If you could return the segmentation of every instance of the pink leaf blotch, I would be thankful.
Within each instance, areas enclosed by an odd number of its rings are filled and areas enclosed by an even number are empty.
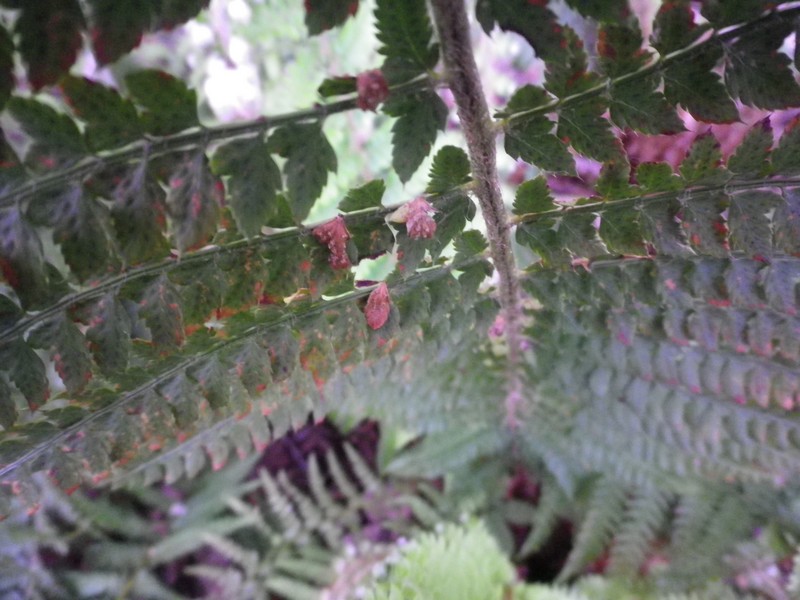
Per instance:
[[[356,81],[358,97],[357,100],[357,105],[360,109],[365,110],[375,111],[378,105],[385,101],[389,95],[389,89],[382,72],[378,69],[363,72],[357,75]]]
[[[349,268],[351,263],[347,253],[347,243],[351,236],[347,229],[343,217],[340,215],[332,220],[313,229],[312,234],[319,242],[326,245],[330,253],[328,261],[332,268],[337,269]]]
[[[387,321],[390,313],[391,303],[388,288],[385,282],[381,282],[369,295],[365,309],[365,315],[368,326],[374,330],[380,329]]]

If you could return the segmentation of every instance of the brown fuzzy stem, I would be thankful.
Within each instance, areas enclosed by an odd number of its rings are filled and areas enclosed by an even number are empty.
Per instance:
[[[431,0],[433,15],[442,48],[448,83],[456,101],[458,113],[468,146],[476,193],[485,220],[492,258],[499,278],[500,301],[505,322],[505,334],[508,347],[508,388],[506,398],[506,416],[508,424],[515,428],[518,424],[517,409],[522,394],[522,382],[520,372],[521,313],[519,287],[511,244],[505,206],[500,191],[496,166],[496,136],[476,66],[470,39],[470,28],[463,0]]]

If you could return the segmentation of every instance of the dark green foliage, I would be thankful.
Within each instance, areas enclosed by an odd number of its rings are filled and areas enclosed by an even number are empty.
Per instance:
[[[42,170],[50,169],[57,165],[73,162],[87,151],[83,139],[75,123],[65,114],[59,112],[47,105],[32,99],[15,97],[8,102],[7,108],[9,112],[19,123],[22,129],[31,139],[32,143],[25,156],[25,162],[32,168]]]
[[[523,183],[517,188],[516,196],[514,201],[513,212],[518,215],[532,214],[541,212],[545,212],[557,208],[554,203],[545,179],[542,176],[537,178]]]
[[[438,151],[433,160],[429,177],[430,181],[425,191],[430,194],[440,194],[467,183],[470,181],[470,166],[469,159],[464,151],[454,146],[445,146]]]
[[[321,192],[327,181],[329,172],[336,172],[337,162],[335,154],[318,123],[292,125],[278,129],[270,136],[267,147],[270,152],[274,152],[287,159],[284,168],[289,196],[289,201],[292,213],[297,221],[303,220],[308,214],[314,202]]]
[[[349,17],[355,14],[358,9],[358,0],[309,0],[305,5],[305,22],[310,34],[315,35],[342,24]]]
[[[402,182],[408,181],[431,150],[439,131],[444,130],[448,113],[446,105],[434,91],[426,90],[412,95],[399,98],[390,98],[383,106],[383,112],[398,119],[392,129],[393,158],[392,164]]]
[[[495,23],[503,30],[515,32],[523,36],[534,49],[539,57],[548,62],[552,60],[559,60],[564,41],[563,29],[558,23],[553,12],[544,3],[530,2],[523,0],[479,0],[476,6],[478,20],[486,33],[490,33]]]
[[[179,131],[198,124],[196,113],[197,100],[195,90],[190,90],[184,83],[167,73],[155,70],[144,70],[131,73],[124,80],[132,99],[142,108],[141,118],[143,127],[147,132],[157,135],[165,135]]]
[[[277,215],[279,207],[276,201],[276,191],[281,189],[282,183],[280,170],[273,160],[265,143],[258,138],[254,139],[233,141],[219,148],[214,154],[211,166],[216,175],[227,176],[226,190],[230,198],[230,205],[239,230],[249,237],[256,235],[260,232],[262,225],[269,224]]]
[[[438,61],[438,46],[432,42],[432,29],[424,0],[408,0],[402,4],[389,0],[379,0],[375,14],[378,32],[377,36],[382,45],[379,52],[386,57],[382,69],[389,83],[406,81],[433,68]]]
[[[385,183],[381,180],[375,180],[349,191],[347,195],[339,204],[339,209],[344,212],[349,212],[362,210],[379,208],[382,206],[381,202],[385,188]]]

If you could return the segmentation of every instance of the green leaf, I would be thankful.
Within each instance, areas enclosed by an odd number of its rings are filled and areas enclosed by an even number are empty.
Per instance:
[[[458,264],[476,255],[482,254],[488,247],[488,243],[483,234],[476,230],[465,231],[456,238],[454,245],[456,251],[454,263]]]
[[[780,21],[771,25],[768,34],[763,30],[757,30],[746,33],[725,48],[726,54],[725,80],[733,96],[739,99],[743,104],[765,109],[779,109],[800,105],[800,88],[796,82],[790,66],[791,62],[789,57],[778,51],[786,37],[793,31],[792,23]]]
[[[634,72],[646,65],[652,53],[643,49],[643,39],[637,24],[634,20],[630,26],[623,23],[609,23],[603,24],[598,33],[597,49],[601,66],[606,75],[611,79]]]
[[[800,250],[800,192],[797,188],[788,188],[783,191],[783,201],[778,206],[772,219],[774,226],[774,243],[776,251],[796,255]]]
[[[596,192],[600,194],[605,200],[613,200],[625,198],[635,195],[637,191],[630,183],[631,168],[628,159],[623,155],[622,159],[613,160],[604,164],[601,170],[600,175],[595,186]]]
[[[87,123],[86,129],[84,134],[88,145],[94,151],[122,146],[139,138],[143,134],[136,110],[130,101],[122,98],[116,91],[85,78],[69,76],[62,80],[60,85],[76,115]]]
[[[755,190],[741,192],[731,195],[728,216],[728,223],[730,231],[730,242],[732,251],[744,252],[747,256],[759,259],[766,259],[772,256],[772,231],[770,219],[767,215],[783,202],[781,197],[771,192]]]
[[[107,293],[93,306],[90,326],[86,333],[94,359],[104,374],[111,375],[121,372],[126,368],[131,344],[131,321],[130,316],[114,293]]]
[[[177,249],[181,252],[205,245],[216,231],[223,197],[222,183],[210,172],[204,152],[184,156],[178,167],[170,176],[166,200],[167,213],[170,218],[171,230],[174,236]]]
[[[534,179],[524,182],[518,186],[513,206],[513,213],[517,215],[535,214],[556,209],[557,207],[553,200],[551,193],[546,180],[543,176],[539,176]]]
[[[318,94],[324,98],[341,95],[357,93],[357,77],[349,76],[326,78],[320,85],[317,90]]]
[[[419,167],[435,143],[438,132],[444,130],[448,114],[447,106],[434,91],[426,90],[412,95],[390,98],[383,106],[383,111],[390,116],[398,117],[392,129],[393,156],[392,165],[403,183],[407,182]]]
[[[358,8],[358,0],[307,0],[304,5],[305,9],[305,23],[310,35],[317,35],[325,31],[342,24],[351,16],[355,14]]]
[[[47,301],[48,293],[48,279],[45,268],[45,259],[42,244],[35,230],[16,206],[0,210],[0,266],[4,280],[13,287],[23,307],[37,306]]]
[[[627,0],[567,0],[567,5],[584,16],[602,22],[616,22],[621,21],[628,16],[629,8]]]
[[[144,320],[150,331],[152,343],[159,349],[173,350],[182,345],[184,338],[183,321],[179,294],[171,282],[166,277],[161,276],[150,284],[145,291],[139,303],[139,314]]]
[[[610,116],[612,121],[621,128],[630,128],[648,134],[674,134],[685,130],[683,123],[676,113],[674,108],[657,89],[660,82],[660,77],[652,75],[646,77],[610,85]]]
[[[670,165],[666,163],[643,163],[637,166],[636,173],[636,178],[640,186],[648,193],[653,192],[675,191],[683,188],[684,184],[680,177],[675,175]]]
[[[15,83],[14,78],[14,46],[13,41],[9,33],[4,27],[0,27],[0,109],[1,111],[9,99],[14,88]]]
[[[448,198],[445,202],[437,204],[437,211],[433,216],[436,223],[436,234],[432,241],[430,251],[434,260],[438,258],[441,253],[450,242],[463,231],[467,221],[471,221],[475,215],[475,206],[466,194],[458,194],[454,197]]]
[[[401,3],[391,0],[378,0],[375,15],[377,23],[377,36],[381,44],[378,52],[386,57],[382,70],[387,79],[391,83],[406,81],[433,68],[436,64],[439,56],[438,47],[432,40],[433,35],[425,0],[407,0]]]
[[[686,182],[692,184],[708,184],[718,183],[727,177],[726,171],[721,167],[722,157],[719,144],[713,134],[707,133],[696,138],[689,152],[682,162],[679,169],[681,175]]]
[[[765,177],[769,171],[769,156],[773,141],[772,129],[768,117],[752,127],[734,153],[728,160],[727,167],[730,172],[741,177]]]
[[[694,22],[694,15],[690,3],[685,1],[678,2],[665,2],[660,5],[654,23],[654,32],[652,38],[652,44],[662,56],[682,49],[693,43],[704,31],[704,27],[698,27]]]
[[[382,206],[382,200],[385,189],[385,184],[383,180],[373,180],[359,187],[351,189],[340,203],[338,208],[343,212],[351,212],[368,209],[379,208]]]
[[[610,208],[602,212],[599,235],[610,252],[627,255],[641,255],[645,253],[644,236],[639,219],[639,214],[627,208]]]
[[[230,205],[239,230],[249,237],[258,235],[263,225],[276,214],[278,206],[275,201],[276,193],[282,186],[282,182],[280,170],[272,158],[266,144],[259,138],[235,140],[224,145],[215,152],[211,164],[212,171],[217,175],[227,176],[225,180],[226,189],[230,199]]]
[[[610,129],[610,124],[602,115],[606,109],[605,102],[600,98],[594,97],[578,104],[564,107],[560,109],[559,114],[557,136],[573,147],[576,151],[589,157],[603,162],[617,159],[621,154],[621,148],[617,139]]]
[[[569,261],[569,256],[557,241],[556,222],[554,218],[548,218],[529,223],[521,223],[516,230],[516,241],[520,244],[530,248],[539,255],[545,265],[557,264]]]
[[[701,12],[702,16],[709,20],[716,28],[720,28],[748,21],[757,17],[764,11],[773,6],[772,3],[762,0],[706,0],[702,5]]]
[[[479,0],[476,7],[478,19],[486,33],[490,33],[495,23],[504,31],[510,31],[521,35],[533,48],[538,56],[548,62],[552,59],[558,60],[564,44],[563,28],[558,24],[555,14],[547,8],[546,3],[535,3],[524,0]]]
[[[7,429],[11,428],[16,420],[18,415],[16,405],[13,398],[11,389],[4,377],[0,376],[0,426]]]
[[[74,323],[62,312],[55,317],[42,323],[31,331],[27,341],[33,346],[50,350],[56,371],[64,384],[68,394],[78,394],[92,377],[92,369],[89,351],[84,337]]]
[[[170,246],[165,234],[166,193],[148,168],[148,161],[141,161],[119,176],[119,181],[111,192],[114,202],[111,213],[119,249],[128,264],[136,264],[164,256],[169,252]]]
[[[23,130],[34,141],[26,154],[26,162],[41,170],[52,169],[56,164],[76,161],[86,155],[86,148],[82,137],[77,127],[71,118],[38,101],[29,98],[13,97],[7,102],[7,108],[12,116],[19,122]]]
[[[460,148],[450,145],[446,145],[440,149],[434,157],[429,176],[429,182],[425,192],[429,194],[440,194],[470,182],[470,162],[465,152]]]
[[[31,410],[35,410],[47,401],[49,394],[49,385],[44,364],[38,354],[19,338],[0,350],[1,363],[6,371],[10,380],[22,394],[25,398]]]
[[[192,18],[209,4],[209,0],[167,0],[163,2],[142,2],[138,0],[87,0],[91,10],[92,29],[90,33],[93,51],[100,65],[112,63],[138,45],[145,31],[153,31],[163,28],[172,28]]]
[[[777,147],[772,154],[772,164],[774,173],[785,176],[795,175],[800,173],[800,125],[800,119],[794,119],[784,131],[778,143]]]
[[[60,245],[64,259],[72,272],[79,280],[83,281],[94,275],[100,275],[107,272],[109,267],[116,262],[113,253],[113,238],[108,210],[105,205],[85,195],[85,191],[80,185],[72,184],[63,189],[50,194],[44,194],[38,198],[38,202],[32,204],[28,212],[29,217],[36,222],[53,228],[53,240]]]
[[[323,132],[319,123],[287,125],[275,131],[270,137],[267,145],[269,150],[287,159],[283,169],[287,179],[288,197],[293,215],[298,222],[305,219],[327,183],[329,172],[337,172],[337,161],[335,153]]]
[[[727,225],[722,213],[729,207],[729,198],[724,194],[718,194],[711,197],[695,197],[689,196],[684,205],[681,221],[686,233],[689,244],[701,254],[710,256],[725,257],[729,254],[727,235]]]
[[[574,174],[574,160],[568,151],[566,145],[553,134],[555,124],[543,115],[522,116],[514,119],[515,114],[539,108],[548,104],[551,97],[542,89],[528,84],[518,89],[511,98],[506,108],[496,116],[508,119],[506,123],[504,149],[514,159],[520,159],[546,170],[558,173]]]
[[[184,82],[163,71],[155,70],[140,70],[126,76],[125,83],[129,92],[137,104],[142,107],[141,121],[146,131],[155,135],[166,135],[199,125],[197,114],[197,99],[195,91],[188,88]]]
[[[27,66],[29,80],[36,90],[53,83],[72,66],[82,45],[81,29],[85,26],[83,15],[79,3],[75,0],[41,0],[36,2],[26,2],[21,5],[21,12],[15,23],[15,33],[19,37],[18,49]]]

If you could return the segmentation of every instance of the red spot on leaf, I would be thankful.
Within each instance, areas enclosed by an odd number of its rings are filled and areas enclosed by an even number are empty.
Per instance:
[[[374,330],[380,329],[387,321],[390,313],[391,303],[388,288],[384,281],[370,293],[365,309],[365,314],[368,326]]]

